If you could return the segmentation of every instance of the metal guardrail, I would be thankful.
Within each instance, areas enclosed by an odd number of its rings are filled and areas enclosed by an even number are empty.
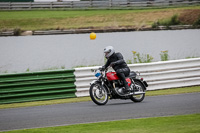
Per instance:
[[[95,79],[96,79],[94,75],[91,71],[91,69],[96,69],[100,67],[98,66],[94,67],[76,68],[74,70],[62,70],[52,71],[20,73],[16,74],[0,74],[0,104],[14,103],[19,102],[26,102],[31,101],[46,100],[63,98],[80,97],[85,96],[89,96],[89,92],[90,82]],[[178,87],[183,87],[187,86],[200,85],[200,58],[194,58],[192,59],[187,59],[167,61],[163,61],[150,63],[134,64],[130,64],[129,66],[132,71],[136,71],[140,73],[140,76],[144,78],[148,82],[149,86],[146,90],[151,90],[164,89]]]
[[[4,74],[0,75],[0,104],[14,103],[19,102],[24,102],[42,100],[46,100],[62,98],[68,98],[75,97],[76,87],[74,84],[75,81],[74,70],[59,70],[55,71],[51,71],[37,72],[30,73],[30,72],[26,73],[10,74]]]
[[[191,59],[174,60],[168,61],[163,61],[151,63],[134,64],[130,64],[129,66],[131,70],[131,71],[135,71],[140,72],[140,76],[144,78],[144,80],[146,80],[149,85],[150,86],[146,89],[149,90],[165,89],[169,88],[182,87],[197,85],[200,85],[200,58],[195,58]],[[77,91],[76,94],[77,97],[85,96],[89,96],[89,92],[90,82],[95,79],[96,79],[94,75],[91,71],[91,69],[96,69],[100,67],[98,66],[94,67],[78,68],[75,69],[76,82],[75,83]]]
[[[168,6],[166,7],[170,6],[189,5],[200,4],[200,1],[198,0],[175,0],[159,1],[155,1],[137,2],[133,2],[130,0],[109,0],[99,1],[92,0],[88,1],[75,1],[57,2],[0,2],[0,9],[3,10],[28,10],[41,8],[52,9],[62,8],[69,9],[74,9],[78,8],[78,9],[82,8],[87,9],[92,8],[118,8],[137,7],[147,7]]]

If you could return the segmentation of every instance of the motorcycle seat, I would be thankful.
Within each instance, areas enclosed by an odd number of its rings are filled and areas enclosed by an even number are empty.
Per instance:
[[[128,78],[136,78],[137,74],[135,73],[137,72],[131,71],[129,75],[130,76],[125,77]]]

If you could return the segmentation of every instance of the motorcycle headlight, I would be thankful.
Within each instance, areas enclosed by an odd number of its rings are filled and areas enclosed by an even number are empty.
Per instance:
[[[102,74],[99,73],[96,73],[95,76],[98,77]]]

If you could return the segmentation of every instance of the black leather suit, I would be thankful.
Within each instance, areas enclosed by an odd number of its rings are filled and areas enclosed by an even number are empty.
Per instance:
[[[126,78],[124,78],[130,74],[130,70],[123,58],[122,54],[120,53],[113,53],[108,59],[106,63],[103,67],[106,68],[111,65],[113,69],[114,69],[118,76],[123,82],[126,89],[130,88],[128,87],[128,83],[126,82]]]

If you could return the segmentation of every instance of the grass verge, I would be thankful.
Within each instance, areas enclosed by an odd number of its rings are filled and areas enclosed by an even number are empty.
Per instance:
[[[5,104],[0,105],[0,109],[13,108],[26,107],[35,106],[39,106],[55,104],[69,103],[78,102],[90,101],[91,100],[90,97],[82,97],[78,98],[74,98],[62,99],[55,100],[41,101],[29,102],[21,103]],[[148,91],[146,92],[146,96],[150,96],[165,95],[178,94],[187,93],[191,93],[200,92],[200,86],[194,86],[192,87],[176,88],[172,89],[158,90],[152,91]]]
[[[105,122],[96,123],[84,124],[72,125],[68,126],[52,127],[45,128],[29,129],[20,130],[4,132],[7,133],[54,133],[56,132],[61,133],[65,132],[66,133],[80,133],[78,132],[85,133],[135,133],[165,133],[196,133],[200,132],[200,125],[199,127],[200,119],[200,114],[193,114],[191,115],[172,116],[164,117],[145,118],[139,119],[133,119],[117,121]]]
[[[123,10],[71,10],[67,11],[59,10],[43,10],[21,11],[0,11],[0,31],[17,29],[24,30],[53,30],[57,29],[58,30],[67,29],[90,28],[102,28],[109,27],[114,28],[122,26],[131,26],[137,28],[146,27],[150,27],[156,21],[162,19],[167,19],[176,14],[178,15],[189,10],[194,9],[200,9],[200,6],[192,6],[188,7],[169,8],[159,9],[145,9]]]

